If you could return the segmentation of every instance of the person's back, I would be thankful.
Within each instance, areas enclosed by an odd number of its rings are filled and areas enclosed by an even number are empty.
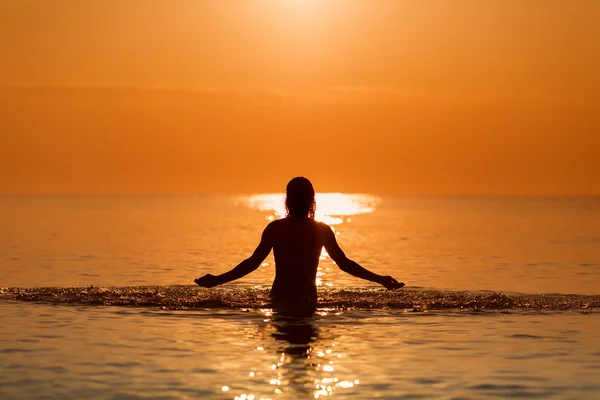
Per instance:
[[[303,297],[305,301],[316,300],[317,293],[316,282],[316,277],[319,259],[324,242],[322,231],[326,226],[308,218],[293,218],[289,217],[273,222],[273,249],[276,269],[276,273],[271,292],[271,297],[274,301],[287,303]]]
[[[396,289],[405,286],[391,277],[374,274],[347,258],[337,243],[336,237],[330,227],[314,220],[316,206],[314,189],[308,179],[298,176],[289,182],[286,189],[286,203],[287,217],[271,222],[264,230],[260,243],[250,258],[245,260],[229,272],[216,276],[209,274],[195,280],[198,285],[205,287],[213,287],[242,277],[257,269],[273,248],[276,267],[276,273],[271,292],[271,297],[275,305],[287,308],[302,308],[316,305],[317,297],[316,276],[320,255],[323,247],[340,269],[354,276],[380,284],[389,289]]]

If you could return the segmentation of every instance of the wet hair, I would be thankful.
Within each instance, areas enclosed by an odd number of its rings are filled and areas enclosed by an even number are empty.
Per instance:
[[[316,207],[315,196],[315,192],[311,182],[306,177],[295,177],[287,184],[285,205],[287,213],[286,217],[301,218],[309,218],[314,219]]]

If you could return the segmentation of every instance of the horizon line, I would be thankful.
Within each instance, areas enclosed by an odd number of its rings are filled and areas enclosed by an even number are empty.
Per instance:
[[[285,195],[285,191],[267,191],[263,192],[225,192],[203,193],[0,193],[0,197],[4,198],[11,197],[15,198],[20,197],[45,197],[50,198],[65,197],[86,197],[90,198],[97,197],[201,197],[233,197],[263,195]],[[341,191],[317,191],[316,194],[366,195],[383,198],[387,197],[424,198],[600,198],[600,193],[596,194],[591,193],[589,194],[430,194],[406,193],[402,194],[398,193],[385,193]]]

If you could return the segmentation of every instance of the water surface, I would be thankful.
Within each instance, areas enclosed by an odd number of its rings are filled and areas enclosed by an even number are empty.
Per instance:
[[[501,398],[596,399],[600,394],[600,290],[600,200],[595,198],[385,198],[370,196],[321,196],[318,218],[332,225],[346,254],[368,268],[407,282],[406,290],[390,292],[342,273],[324,251],[319,270],[319,311],[312,316],[285,316],[271,309],[268,294],[274,271],[272,256],[257,271],[234,284],[210,290],[191,285],[192,279],[205,273],[221,273],[251,254],[266,223],[282,215],[280,196],[206,197],[0,197],[0,368],[0,399],[72,398],[171,398],[264,399],[340,397],[345,398]]]

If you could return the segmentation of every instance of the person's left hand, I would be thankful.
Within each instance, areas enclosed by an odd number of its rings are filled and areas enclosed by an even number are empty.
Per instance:
[[[400,289],[406,285],[402,282],[398,282],[397,280],[390,276],[384,276],[379,280],[378,284],[379,283],[387,289],[390,290]]]
[[[205,276],[198,278],[194,280],[195,283],[202,287],[210,288],[218,285],[217,277],[211,274],[206,274]]]

